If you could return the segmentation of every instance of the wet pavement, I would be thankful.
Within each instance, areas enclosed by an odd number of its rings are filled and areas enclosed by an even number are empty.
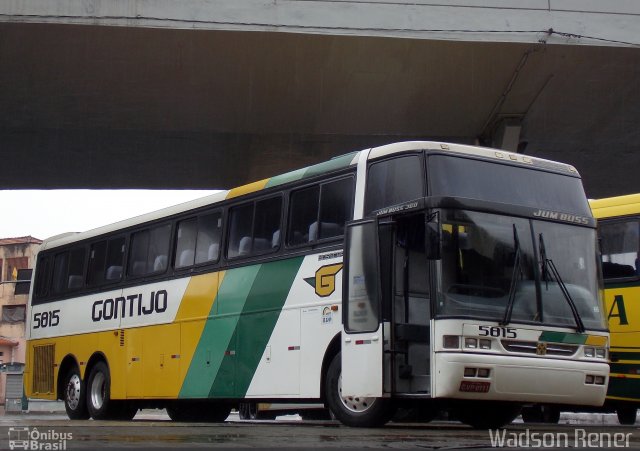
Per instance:
[[[99,449],[130,450],[201,449],[205,448],[228,449],[248,448],[259,449],[350,449],[388,448],[393,449],[489,449],[498,446],[514,449],[530,448],[581,449],[640,449],[640,426],[619,426],[614,415],[588,414],[563,415],[559,425],[528,425],[518,422],[498,431],[475,430],[456,422],[434,422],[426,424],[391,423],[382,428],[372,429],[349,428],[332,421],[301,421],[297,415],[281,417],[274,421],[240,421],[234,412],[225,423],[217,424],[171,422],[164,411],[140,411],[133,421],[124,422],[88,421],[70,421],[62,413],[38,413],[0,416],[0,449],[95,450]]]

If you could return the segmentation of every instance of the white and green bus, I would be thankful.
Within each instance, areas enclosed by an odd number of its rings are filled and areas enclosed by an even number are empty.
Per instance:
[[[425,411],[452,408],[460,420],[475,427],[496,427],[512,420],[522,402],[601,405],[605,398],[609,368],[607,364],[608,334],[603,312],[594,221],[577,171],[568,165],[487,148],[432,142],[401,142],[353,153],[319,164],[95,230],[46,239],[38,254],[29,306],[25,388],[29,398],[63,399],[70,419],[130,419],[142,407],[166,408],[173,420],[223,421],[234,406],[261,403],[323,403],[344,425],[375,426],[386,423],[397,407],[416,407]]]

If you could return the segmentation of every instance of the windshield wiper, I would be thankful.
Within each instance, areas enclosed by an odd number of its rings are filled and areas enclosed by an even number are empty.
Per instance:
[[[503,319],[500,324],[504,326],[510,323],[514,304],[517,285],[518,285],[517,276],[520,271],[521,265],[520,261],[521,257],[521,249],[517,230],[515,224],[513,224],[514,242],[515,251],[513,272],[512,273],[511,285],[510,285],[508,301]]]
[[[547,272],[547,266],[550,268],[551,272],[557,283],[571,310],[575,320],[577,332],[585,332],[585,327],[575,304],[553,261],[549,258],[547,258],[545,245],[542,232],[539,235],[539,243],[540,257],[542,261],[542,277],[545,282],[547,282],[547,287],[548,289]]]

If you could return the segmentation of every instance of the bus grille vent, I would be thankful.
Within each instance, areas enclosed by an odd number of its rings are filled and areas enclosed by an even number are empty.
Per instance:
[[[502,344],[505,350],[509,352],[529,354],[541,354],[539,344],[538,342],[528,341],[502,340]],[[578,349],[578,345],[572,345],[553,343],[545,343],[543,355],[568,357],[574,355]]]
[[[120,346],[123,347],[124,347],[125,343],[125,331],[121,329],[120,332]]]
[[[34,346],[33,390],[33,391],[40,394],[49,393],[53,393],[54,389],[54,371],[55,345]]]

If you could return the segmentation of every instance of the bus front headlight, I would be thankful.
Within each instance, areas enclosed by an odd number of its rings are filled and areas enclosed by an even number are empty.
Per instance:
[[[595,348],[595,356],[598,358],[605,359],[607,355],[607,352],[605,348]]]
[[[465,341],[465,348],[467,348],[476,349],[478,344],[478,340],[475,338],[465,338],[464,343]]]

